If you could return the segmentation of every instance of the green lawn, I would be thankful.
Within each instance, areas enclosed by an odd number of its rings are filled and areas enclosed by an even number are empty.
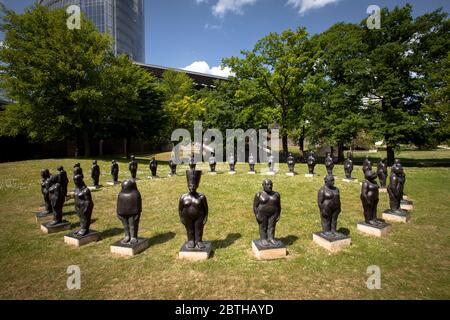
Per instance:
[[[184,167],[179,167],[179,177],[167,178],[168,165],[160,165],[159,172],[162,179],[148,180],[148,161],[141,160],[138,185],[143,198],[143,210],[139,235],[151,238],[151,248],[134,258],[119,258],[111,255],[109,246],[122,237],[122,226],[115,214],[115,203],[120,186],[106,187],[93,194],[95,203],[93,229],[103,232],[103,241],[78,249],[66,246],[63,241],[64,233],[47,236],[41,233],[33,214],[43,201],[40,192],[40,168],[47,167],[55,173],[57,165],[63,164],[68,170],[70,176],[75,159],[18,162],[0,165],[0,269],[0,299],[286,299],[450,299],[450,168],[406,168],[407,179],[406,192],[415,202],[411,222],[407,224],[394,224],[392,234],[383,239],[364,236],[356,230],[356,223],[362,220],[362,207],[359,199],[360,185],[342,183],[343,168],[339,165],[334,168],[342,199],[342,211],[339,221],[339,228],[348,228],[354,245],[337,254],[331,254],[312,243],[312,233],[320,230],[320,220],[316,200],[318,190],[323,183],[324,165],[318,165],[317,172],[322,176],[312,179],[305,178],[306,165],[297,165],[296,169],[300,174],[292,178],[286,176],[287,166],[282,164],[282,172],[273,177],[274,190],[281,193],[282,212],[276,235],[288,245],[288,257],[282,260],[263,262],[253,259],[250,240],[258,238],[258,227],[252,212],[253,195],[261,188],[262,175],[248,176],[246,165],[237,165],[238,175],[219,174],[215,176],[203,175],[199,191],[207,194],[210,210],[209,220],[205,228],[204,239],[213,241],[214,255],[209,261],[195,263],[177,260],[178,250],[186,238],[184,226],[179,222],[177,210],[179,196],[187,191]],[[70,264],[81,267],[81,290],[70,291],[66,288],[67,268]],[[382,289],[368,290],[366,268],[371,265],[378,265],[381,269]],[[66,218],[75,225],[78,220],[71,200],[65,207]],[[101,181],[104,186],[109,179],[109,158],[99,162],[103,172]],[[120,180],[128,176],[126,161],[122,159],[120,163]],[[381,193],[379,213],[388,207],[388,196]],[[86,176],[89,176],[90,160],[80,160]],[[355,167],[354,175],[361,181],[362,172],[360,167]],[[450,158],[450,150],[438,151],[445,154],[444,158]],[[160,154],[159,159],[165,159],[169,154]],[[412,153],[405,156],[414,158],[418,153]],[[200,168],[207,171],[207,164],[202,164]],[[424,155],[426,159],[433,158],[433,154]],[[219,165],[218,170],[226,170],[225,166]]]

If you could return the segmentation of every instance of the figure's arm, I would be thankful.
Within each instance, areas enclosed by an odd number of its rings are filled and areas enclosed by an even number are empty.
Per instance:
[[[364,181],[362,185],[361,192],[361,197],[365,200],[367,201],[368,187],[368,185],[366,181]]]
[[[324,189],[322,188],[321,188],[318,193],[318,203],[319,209],[322,209],[323,203],[325,199],[324,193]]]
[[[276,193],[277,203],[276,201],[277,209],[277,215],[276,222],[278,222],[280,218],[281,214],[281,197],[279,193]]]
[[[203,221],[203,225],[205,225],[207,223],[209,210],[206,196],[202,195],[202,200],[203,208],[205,213],[205,217]]]
[[[338,213],[341,213],[341,208],[340,193],[338,189],[337,194],[338,207],[337,209]]]
[[[255,196],[253,206],[253,211],[256,217],[258,211],[257,211],[259,206],[260,200],[260,193],[258,192]]]
[[[183,225],[184,223],[182,216],[182,212],[184,205],[183,201],[184,195],[182,195],[179,200],[179,213],[180,221]]]

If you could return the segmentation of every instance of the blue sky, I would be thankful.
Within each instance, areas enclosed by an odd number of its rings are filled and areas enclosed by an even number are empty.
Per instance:
[[[251,49],[257,40],[271,32],[279,32],[288,28],[295,29],[300,26],[305,26],[310,34],[322,32],[338,21],[358,22],[367,17],[366,11],[369,5],[392,8],[396,5],[402,5],[409,3],[413,5],[415,16],[443,7],[446,12],[450,12],[450,1],[438,0],[287,0],[145,0],[146,22],[146,62],[169,67],[182,68],[189,66],[191,70],[208,73],[222,73],[219,68],[213,68],[220,65],[222,58],[239,54],[241,49]],[[19,12],[35,1],[31,0],[0,0],[4,2],[7,6]]]

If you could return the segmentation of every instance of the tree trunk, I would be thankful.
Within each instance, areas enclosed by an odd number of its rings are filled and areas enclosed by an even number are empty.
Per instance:
[[[127,159],[130,159],[131,157],[131,138],[128,137],[124,139],[124,153]]]
[[[287,156],[288,152],[288,138],[287,134],[283,134],[282,139],[283,156],[284,160]]]
[[[345,159],[344,150],[344,144],[341,142],[339,142],[338,145],[338,163],[343,163]]]
[[[394,148],[391,146],[387,145],[387,164],[388,166],[392,166],[394,164],[395,158]]]
[[[302,132],[300,136],[298,141],[299,145],[300,153],[300,161],[303,161],[304,159],[304,152],[305,134],[305,126],[302,127]]]
[[[91,152],[90,139],[88,132],[85,130],[83,132],[83,137],[84,151],[84,155],[85,157],[89,157],[91,156]]]

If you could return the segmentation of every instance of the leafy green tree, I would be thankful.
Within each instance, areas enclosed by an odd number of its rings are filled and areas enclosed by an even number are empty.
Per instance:
[[[317,53],[312,47],[305,29],[301,27],[295,31],[289,30],[284,31],[280,34],[272,33],[258,41],[252,51],[242,51],[243,58],[233,57],[223,59],[223,64],[231,68],[240,84],[242,89],[237,92],[237,97],[243,100],[256,100],[258,105],[265,105],[266,107],[258,110],[256,114],[263,114],[262,119],[267,118],[267,125],[274,123],[280,124],[284,154],[288,153],[288,134],[299,126],[303,117],[304,95],[304,85],[308,76],[312,72]]]
[[[106,66],[105,62],[111,55],[111,41],[109,37],[96,31],[94,25],[82,16],[82,29],[68,30],[66,22],[67,16],[64,10],[49,11],[46,7],[37,5],[26,10],[24,14],[17,14],[2,6],[3,15],[0,28],[5,32],[4,46],[0,49],[0,59],[3,63],[0,67],[0,76],[2,88],[16,103],[9,106],[2,112],[0,122],[0,134],[14,136],[24,132],[32,140],[47,142],[73,137],[82,137],[85,143],[85,153],[89,154],[89,141],[99,124],[97,120],[101,118],[104,109],[101,102],[105,95],[99,87],[100,77]]]

